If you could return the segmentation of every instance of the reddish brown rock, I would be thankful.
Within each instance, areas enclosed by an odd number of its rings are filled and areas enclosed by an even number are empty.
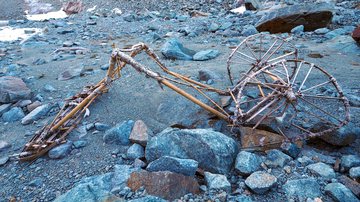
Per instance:
[[[29,98],[31,94],[31,90],[25,84],[22,79],[16,77],[8,76],[2,76],[4,77],[0,77],[0,103],[13,103],[18,101],[21,100]]]
[[[359,44],[360,44],[360,26],[358,27],[354,30],[352,34],[352,38]]]
[[[274,148],[278,148],[281,144],[284,139],[284,137],[278,134],[270,132],[265,130],[253,129],[250,127],[240,127],[241,139],[242,147],[245,148],[249,148],[258,147],[263,151]]]
[[[84,6],[83,6],[81,1],[76,1],[78,2],[67,2],[63,5],[62,9],[65,13],[69,15],[74,14],[76,14],[80,12],[84,9]]]
[[[195,194],[199,194],[199,185],[197,181],[192,177],[186,176],[179,174],[166,171],[156,172],[149,172],[142,170],[143,171],[133,172],[131,175],[127,183],[129,188],[131,188],[133,192],[137,190],[141,187],[145,187],[147,193],[151,195],[157,196],[168,200],[172,200],[177,199],[189,193]]]
[[[262,17],[256,27],[259,32],[263,32],[268,31],[271,33],[280,33],[289,32],[295,27],[300,25],[304,25],[304,31],[313,31],[319,28],[326,27],[331,21],[333,15],[329,4],[325,3],[319,3],[317,4],[301,4],[289,6],[270,11]]]
[[[42,105],[42,103],[38,101],[36,101],[26,106],[28,111],[30,112],[34,110],[36,108]]]
[[[133,143],[137,143],[143,146],[147,146],[146,145],[151,134],[152,133],[148,128],[145,123],[141,120],[137,120],[134,125],[130,135],[129,138],[129,140]]]
[[[360,183],[357,182],[344,175],[340,175],[342,176],[338,177],[338,181],[343,184],[349,189],[358,197],[360,197]]]

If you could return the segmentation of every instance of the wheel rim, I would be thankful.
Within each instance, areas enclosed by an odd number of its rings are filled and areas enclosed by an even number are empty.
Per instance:
[[[326,134],[339,128],[348,123],[350,119],[349,110],[349,104],[336,80],[322,68],[309,62],[298,60],[281,60],[255,71],[250,72],[248,76],[235,87],[239,90],[236,99],[236,108],[232,119],[235,125],[249,125],[255,128],[266,126],[272,130],[292,140],[305,139]]]

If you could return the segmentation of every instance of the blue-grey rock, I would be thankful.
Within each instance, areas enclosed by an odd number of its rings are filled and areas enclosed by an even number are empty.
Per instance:
[[[300,154],[301,150],[296,144],[288,142],[285,142],[281,144],[281,148],[280,146],[282,152],[292,157],[293,158],[295,158]]]
[[[227,179],[225,175],[217,174],[213,174],[209,172],[205,172],[205,179],[208,189],[213,190],[223,190],[229,193],[230,191],[231,193],[231,185],[229,181]]]
[[[169,156],[186,159],[192,159],[198,162],[200,168],[213,173],[227,174],[232,167],[238,151],[238,146],[234,140],[221,133],[208,129],[175,129],[169,128],[166,129],[156,136],[151,138],[146,147],[146,159],[150,162],[155,160],[163,156]]]
[[[38,120],[42,117],[46,116],[50,111],[52,108],[53,107],[49,104],[45,104],[38,107],[33,110],[23,118],[22,117],[21,123],[24,125],[26,125]]]
[[[324,37],[328,39],[332,39],[337,37],[341,35],[351,34],[350,33],[356,28],[352,26],[344,26],[344,27],[333,30],[325,34]]]
[[[81,140],[77,140],[79,141],[74,141],[74,143],[73,144],[76,149],[78,149],[86,146],[87,145],[87,141]]]
[[[4,104],[0,105],[0,116],[4,115],[3,114],[11,109],[12,104],[8,103],[9,104]]]
[[[349,174],[351,178],[359,180],[360,178],[360,167],[354,167],[349,170]]]
[[[148,195],[150,196],[146,196],[139,198],[130,200],[127,202],[168,202],[168,201],[158,197],[152,196]]]
[[[231,27],[233,24],[232,22],[227,22],[223,23],[220,27],[219,30],[225,30]]]
[[[312,198],[321,197],[322,195],[321,191],[320,190],[320,186],[315,178],[308,178],[304,179],[289,180],[284,184],[283,188],[287,197],[290,198],[303,198],[301,199]]]
[[[3,121],[6,122],[14,122],[20,120],[24,117],[25,117],[25,115],[21,108],[17,107],[14,107],[9,110],[10,111],[5,112],[2,116]]]
[[[304,25],[300,25],[298,26],[297,26],[292,29],[291,28],[291,33],[296,34],[300,34],[304,32]]]
[[[208,31],[212,32],[216,32],[220,27],[220,25],[216,23],[211,23],[208,29]]]
[[[41,187],[43,185],[43,181],[39,178],[38,178],[34,180],[29,183],[28,185],[32,187]]]
[[[105,131],[111,128],[112,127],[106,124],[96,122],[94,125],[96,130],[101,131]]]
[[[30,98],[31,94],[31,90],[25,84],[22,79],[16,77],[10,76],[3,76],[1,77],[0,78],[0,103],[13,103],[18,101],[21,100]]]
[[[241,33],[243,36],[250,36],[258,33],[258,31],[255,26],[251,25],[246,25]]]
[[[194,176],[196,171],[198,167],[198,162],[194,160],[190,159],[182,159],[174,157],[168,156],[163,156],[158,159],[154,161],[153,161],[147,166],[146,170],[151,171],[149,172],[164,171],[169,171],[181,174],[188,176]]]
[[[342,156],[341,161],[341,171],[348,171],[350,168],[360,166],[360,157],[357,155],[344,155],[346,156]]]
[[[114,127],[106,131],[103,137],[104,142],[108,144],[109,143],[114,143],[122,145],[129,145],[130,143],[129,137],[135,121],[129,120],[118,124]]]
[[[145,153],[144,155],[144,149],[140,144],[136,144],[136,143],[129,147],[129,149],[127,151],[127,158],[133,160],[135,159],[144,157]]]
[[[331,183],[325,186],[325,193],[326,193],[332,197],[335,201],[342,202],[360,202],[360,201],[352,192],[352,191],[347,188],[347,187],[340,183]]]
[[[42,58],[39,58],[35,60],[31,63],[34,65],[42,65],[47,63],[47,61],[46,60]]]
[[[302,165],[300,166],[306,166],[315,162],[310,158],[307,156],[302,156],[304,157],[300,157],[296,160]]]
[[[267,157],[265,163],[268,167],[273,168],[280,167],[284,167],[287,163],[291,161],[292,159],[291,157],[278,150],[274,149],[272,150],[270,150],[266,151],[267,155]]]
[[[215,58],[220,54],[219,51],[210,49],[211,50],[208,50],[200,51],[193,55],[193,60],[198,61],[203,61],[213,59]]]
[[[352,143],[358,138],[360,137],[360,128],[351,123],[347,124],[349,125],[344,126],[339,129],[332,132],[326,134],[320,137],[322,140],[330,144],[337,146],[344,146],[348,145]]]
[[[277,184],[277,178],[274,176],[266,172],[262,171],[257,171],[253,173],[248,177],[246,178],[245,183],[252,191],[258,194],[263,194],[265,193]]]
[[[1,140],[0,141],[0,152],[1,152],[11,147],[11,144],[5,141]]]
[[[44,87],[44,91],[49,92],[55,92],[56,90],[52,85],[48,84],[47,83]]]
[[[309,157],[311,157],[311,159],[318,159],[318,161],[331,165],[334,165],[336,163],[336,159],[335,157],[323,154],[312,149],[310,149],[304,150],[303,148],[302,153],[303,155]]]
[[[320,29],[316,29],[314,32],[317,34],[322,35],[328,33],[330,30],[327,28],[318,28]]]
[[[241,151],[237,156],[235,164],[235,170],[239,172],[240,174],[245,175],[249,175],[254,172],[260,169],[260,166],[262,162],[262,158],[257,155],[246,151]]]
[[[70,153],[70,152],[72,148],[72,142],[70,141],[68,141],[65,143],[55,147],[48,152],[48,156],[52,159],[58,159],[63,158]]]
[[[0,157],[0,166],[2,166],[6,164],[9,160],[9,157],[7,156],[3,156],[5,157]]]
[[[317,175],[315,176],[320,176],[324,178],[329,180],[336,177],[336,175],[333,169],[333,168],[326,164],[321,162],[317,162],[319,163],[312,164],[307,166],[306,169],[311,173]]]
[[[168,59],[190,60],[192,60],[193,56],[195,53],[195,51],[189,49],[184,47],[177,39],[173,38],[166,41],[166,43],[162,46],[161,51],[161,53]]]
[[[131,173],[140,169],[136,168],[132,168],[128,165],[115,165],[114,172],[107,173],[102,175],[94,176],[85,178],[81,180],[71,189],[64,194],[60,196],[53,201],[58,202],[81,201],[91,202],[106,201],[117,201],[117,200],[121,201],[121,199],[117,197],[113,194],[111,192],[114,188],[118,188],[120,190],[126,187],[127,180],[129,179]]]

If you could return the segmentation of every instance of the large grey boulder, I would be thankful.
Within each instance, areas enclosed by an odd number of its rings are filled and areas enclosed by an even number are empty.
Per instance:
[[[129,137],[133,127],[135,121],[129,120],[118,124],[114,127],[106,131],[103,137],[104,142],[107,143],[114,143],[122,145],[129,145],[130,143]]]
[[[131,173],[139,169],[133,168],[128,165],[115,165],[115,171],[101,175],[89,177],[83,179],[79,182],[71,189],[64,194],[55,199],[54,202],[84,201],[88,202],[109,201],[121,200],[110,192],[114,189],[122,190],[126,185],[126,183],[129,178]]]
[[[246,151],[241,151],[237,156],[235,164],[235,170],[239,172],[240,174],[245,175],[249,175],[254,172],[260,169],[260,166],[262,162],[262,158],[257,155]]]
[[[17,102],[17,101],[25,99],[30,98],[31,94],[31,90],[25,84],[22,79],[16,77],[8,76],[2,76],[4,77],[0,77],[0,103],[10,103]]]
[[[234,140],[221,133],[208,129],[178,129],[168,128],[149,140],[146,149],[146,159],[150,162],[155,160],[163,156],[169,156],[186,159],[192,159],[198,162],[200,168],[213,173],[219,173],[224,174],[229,172],[232,167],[238,151],[238,146]]]
[[[166,41],[161,50],[161,53],[168,59],[188,60],[192,60],[193,56],[195,53],[195,51],[189,49],[184,47],[177,39],[173,38]]]
[[[326,134],[320,137],[322,140],[330,144],[337,146],[344,146],[348,145],[352,143],[358,138],[360,137],[360,128],[355,126],[355,125],[351,123],[347,125],[342,127],[339,129],[332,132]]]
[[[190,159],[182,159],[174,157],[168,156],[163,156],[158,159],[152,162],[148,165],[146,169],[151,172],[162,171],[169,171],[181,174],[188,176],[194,176],[196,171],[198,167],[198,162],[194,160]]]
[[[193,55],[193,60],[198,61],[203,61],[213,59],[215,58],[220,54],[218,50],[208,49],[210,50],[206,50],[200,51]]]
[[[302,199],[311,198],[321,197],[322,195],[320,190],[320,186],[315,178],[305,178],[307,179],[288,180],[283,187],[285,193],[288,198],[298,198]]]
[[[259,32],[281,33],[286,32],[290,32],[294,28],[300,25],[303,25],[305,31],[313,31],[319,28],[326,27],[331,21],[333,15],[331,5],[326,3],[318,3],[316,4],[313,3],[309,4],[297,4],[280,8],[275,10],[270,11],[264,15],[262,17],[257,24],[256,27]]]
[[[331,183],[325,186],[325,193],[329,194],[335,201],[342,202],[360,202],[360,201],[352,192],[352,191],[347,188],[347,187],[340,183]]]

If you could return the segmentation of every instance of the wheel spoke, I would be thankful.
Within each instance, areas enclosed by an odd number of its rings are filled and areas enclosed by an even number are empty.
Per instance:
[[[314,86],[307,89],[301,91],[301,93],[311,90],[315,88],[317,88],[332,82],[333,81],[327,81],[325,82],[324,82],[320,84],[318,84]]]
[[[312,70],[314,66],[314,64],[311,64],[310,68],[306,75],[306,76],[303,81],[300,87],[299,86],[299,91],[301,91],[302,87],[303,87],[305,82],[306,82],[307,79],[310,74],[310,73]]]
[[[341,123],[343,122],[338,118],[331,114],[327,112],[318,106],[313,103],[312,103],[301,97],[297,97],[299,98],[310,105],[324,113],[330,116],[335,119]]]

